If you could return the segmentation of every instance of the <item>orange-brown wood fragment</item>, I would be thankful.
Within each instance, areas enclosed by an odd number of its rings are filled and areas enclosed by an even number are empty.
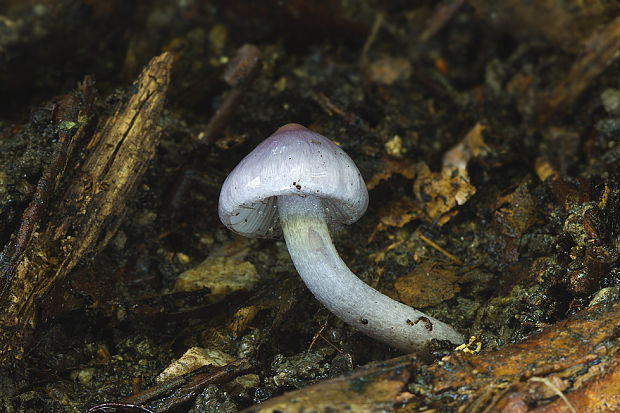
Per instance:
[[[486,354],[454,353],[429,366],[421,365],[413,354],[379,363],[374,363],[356,370],[351,375],[334,379],[285,394],[245,411],[264,412],[278,410],[282,412],[314,411],[342,411],[351,405],[353,411],[422,411],[432,409],[473,413],[493,411],[518,412],[536,408],[541,412],[570,412],[565,402],[545,382],[550,383],[562,393],[577,411],[610,412],[620,409],[618,353],[620,349],[617,323],[620,318],[620,301],[612,305],[596,305],[577,314],[573,319],[561,321],[524,341]],[[358,383],[364,383],[365,387],[379,391],[356,393]]]
[[[431,172],[429,167],[424,163],[418,165],[413,190],[420,207],[428,220],[444,226],[457,212],[456,207],[465,203],[476,193],[476,189],[470,182],[467,166],[472,157],[477,157],[487,149],[482,136],[484,127],[478,122],[463,138],[463,139],[444,154],[442,161],[442,168],[440,172]]]
[[[409,159],[402,160],[384,159],[385,166],[383,170],[373,176],[367,183],[368,190],[372,189],[382,181],[388,179],[396,173],[408,179],[414,179],[413,192],[417,200],[401,199],[390,202],[378,211],[379,223],[369,237],[370,242],[377,233],[391,227],[402,227],[411,221],[417,219],[425,219],[444,226],[457,212],[455,206],[462,205],[476,193],[476,188],[471,184],[467,169],[467,165],[471,158],[480,156],[488,149],[481,134],[484,130],[482,123],[476,123],[460,142],[448,150],[443,156],[441,172],[432,172],[426,163],[413,164]]]
[[[232,321],[228,324],[228,328],[231,332],[235,338],[241,336],[242,333],[247,329],[258,313],[262,308],[258,306],[253,305],[243,307],[236,311]]]
[[[536,174],[541,181],[544,181],[548,179],[556,180],[560,178],[560,174],[557,171],[547,159],[543,157],[538,157],[534,163],[534,169]]]
[[[546,378],[550,380],[568,379],[574,383],[563,390],[567,397],[574,391],[583,392],[585,387],[598,378],[601,389],[614,390],[613,382],[617,378],[615,357],[620,349],[620,344],[617,339],[617,321],[620,317],[620,303],[616,303],[607,311],[599,305],[583,311],[573,320],[564,320],[525,341],[488,354],[473,357],[460,352],[449,357],[440,365],[436,364],[429,369],[433,374],[432,389],[439,392],[444,391],[452,392],[460,386],[462,392],[470,393],[467,402],[462,405],[467,411],[468,406],[473,406],[478,398],[483,396],[486,390],[490,389],[497,395],[502,387],[511,389],[493,402],[490,401],[483,405],[488,409],[490,403],[500,404],[501,400],[514,394],[512,387],[524,381],[534,377]],[[516,391],[522,393],[529,405],[536,404],[544,405],[555,399],[544,393],[540,399],[528,399],[529,387]],[[592,366],[600,366],[601,374],[582,381],[578,379],[585,375]],[[617,403],[617,393],[601,393],[597,396],[602,400]]]
[[[109,242],[124,216],[126,202],[133,193],[155,152],[161,133],[156,123],[163,104],[169,82],[172,57],[166,53],[153,59],[140,75],[127,99],[118,103],[113,115],[101,120],[91,136],[82,136],[82,151],[87,154],[81,160],[76,156],[67,162],[67,171],[58,186],[63,189],[50,201],[49,210],[39,225],[38,235],[32,237],[9,270],[10,276],[0,300],[0,363],[6,364],[23,355],[26,338],[35,325],[36,316],[41,301],[55,284],[66,276],[80,261],[90,257]]]

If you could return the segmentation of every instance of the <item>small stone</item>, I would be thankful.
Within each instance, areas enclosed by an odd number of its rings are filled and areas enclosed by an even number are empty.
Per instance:
[[[384,146],[387,154],[396,158],[402,158],[404,153],[404,149],[402,143],[402,138],[398,135],[394,135],[393,138],[386,142]]]
[[[367,76],[371,82],[384,85],[390,85],[398,81],[406,81],[411,77],[412,71],[411,64],[408,59],[400,57],[383,57],[371,63],[367,70]]]
[[[188,255],[181,252],[177,252],[175,255],[179,263],[184,264],[188,264],[191,260],[189,256]]]
[[[260,386],[261,382],[260,377],[256,374],[247,374],[236,378],[231,382],[231,386],[227,387],[230,394],[233,394],[238,397],[242,397],[246,396],[248,391],[251,391],[256,388]]]
[[[618,285],[613,287],[606,287],[598,291],[589,303],[588,307],[591,307],[597,304],[608,302],[613,302],[617,300],[620,296],[620,288]]]
[[[241,386],[245,389],[259,386],[261,381],[260,382],[260,377],[256,374],[248,374],[246,375],[240,376],[236,378],[233,382]]]
[[[620,116],[620,90],[616,89],[607,89],[602,92],[601,96],[601,100],[604,107],[607,112],[611,115]]]
[[[77,380],[83,385],[85,385],[91,382],[95,372],[95,368],[86,368],[72,372],[70,376],[73,380]]]
[[[595,128],[599,131],[605,133],[612,133],[620,130],[620,118],[613,118],[605,118],[601,119],[595,123]]]

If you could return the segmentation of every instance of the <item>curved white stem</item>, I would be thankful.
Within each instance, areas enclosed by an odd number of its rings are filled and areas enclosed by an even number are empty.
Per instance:
[[[390,298],[370,287],[353,274],[339,256],[332,242],[326,222],[323,203],[318,197],[304,196],[278,196],[278,209],[285,240],[295,267],[307,286],[319,301],[340,319],[367,335],[406,352],[417,351],[424,351],[430,339],[448,340],[455,344],[463,343],[463,337],[450,326],[423,313]]]

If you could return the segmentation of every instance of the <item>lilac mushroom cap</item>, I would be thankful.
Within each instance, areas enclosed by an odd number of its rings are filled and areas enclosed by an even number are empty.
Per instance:
[[[219,215],[222,223],[234,232],[249,237],[274,238],[281,234],[276,198],[283,195],[314,196],[322,200],[330,227],[335,227],[356,222],[366,211],[368,204],[368,193],[363,179],[353,160],[340,148],[327,138],[300,125],[292,123],[281,127],[272,135],[261,143],[235,167],[226,179],[221,190],[219,204]]]
[[[450,326],[417,310],[383,295],[360,280],[343,262],[334,246],[328,228],[356,222],[366,210],[368,203],[367,189],[359,171],[349,156],[328,139],[298,124],[289,124],[280,128],[240,162],[224,182],[220,195],[219,214],[221,221],[234,232],[250,237],[272,237],[282,233],[296,269],[314,296],[340,319],[367,335],[404,351],[426,352],[427,346],[432,339],[447,340],[456,344],[463,343],[463,337]]]

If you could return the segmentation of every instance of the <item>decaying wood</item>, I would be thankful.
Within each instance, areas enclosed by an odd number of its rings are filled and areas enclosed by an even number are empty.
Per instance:
[[[81,123],[73,139],[81,147],[73,152],[86,154],[81,158],[76,154],[66,159],[65,174],[54,174],[62,177],[57,185],[58,189],[50,199],[46,215],[41,212],[35,217],[38,222],[38,233],[32,230],[34,226],[31,222],[25,227],[31,231],[20,231],[13,255],[1,270],[5,277],[0,304],[0,363],[6,364],[22,356],[27,336],[36,322],[39,303],[55,283],[61,279],[82,260],[89,258],[106,245],[115,232],[125,213],[125,204],[134,191],[154,154],[161,135],[157,120],[162,107],[169,82],[172,59],[171,54],[165,53],[151,61],[134,84],[127,98],[117,103],[115,110],[109,117],[100,120],[93,133],[87,122]],[[72,117],[70,127],[75,127],[75,121]],[[25,212],[24,220],[29,219]]]
[[[571,67],[569,72],[540,104],[538,110],[539,123],[544,124],[556,115],[571,107],[586,89],[602,72],[620,57],[620,16],[618,16],[603,29],[594,33],[587,41],[580,54]]]
[[[164,389],[173,390],[159,401],[152,403],[154,405],[150,409],[155,413],[166,413],[186,404],[194,400],[201,391],[210,384],[218,384],[228,382],[251,369],[253,365],[246,359],[239,359],[221,367],[215,368],[208,366],[170,380],[161,386],[157,386],[152,390],[157,390],[161,391]],[[126,401],[142,405],[151,400],[156,392],[149,389],[141,394],[132,396],[126,399]]]
[[[620,318],[620,302],[610,308],[595,306],[582,312],[572,320],[563,320],[527,340],[481,356],[473,356],[463,353],[456,354],[428,369],[434,377],[430,382],[433,393],[448,397],[467,396],[459,406],[463,411],[476,412],[500,410],[508,399],[520,399],[533,407],[558,398],[545,383],[531,379],[540,378],[555,384],[575,404],[580,395],[587,398],[579,401],[580,405],[589,403],[589,407],[578,411],[595,411],[594,407],[600,402],[620,407],[620,394],[617,380],[617,362],[614,358],[620,349],[620,328],[617,322]],[[595,382],[608,384],[608,389],[616,387],[615,391],[606,393],[597,391],[594,398],[592,394],[583,394],[585,387]],[[562,400],[555,400],[554,405],[562,405]]]
[[[430,366],[421,365],[414,356],[409,355],[380,363],[374,363],[356,370],[352,374],[316,384],[300,390],[288,393],[246,410],[246,412],[295,412],[354,411],[359,412],[382,411],[424,411],[442,407],[440,411],[477,412],[499,411],[524,412],[534,408],[541,412],[604,412],[618,411],[620,407],[620,362],[617,357],[620,346],[620,303],[616,303],[609,308],[599,304],[583,311],[572,319],[559,322],[539,334],[524,341],[487,354],[476,355],[460,352],[446,357]]]
[[[10,256],[2,259],[0,266],[0,290],[3,294],[7,289],[12,276],[13,269],[24,253],[31,239],[36,226],[38,225],[49,205],[52,194],[64,175],[68,160],[79,142],[83,137],[89,113],[92,109],[94,101],[94,92],[92,79],[88,76],[75,92],[63,96],[54,103],[52,121],[56,129],[57,144],[48,166],[40,178],[33,196],[32,200],[22,215],[22,222],[8,252]]]
[[[499,1],[491,0],[469,0],[468,3],[475,8],[479,15],[485,17],[490,24],[509,32],[516,37],[543,40],[566,51],[574,53],[579,52],[583,42],[595,31],[609,23],[620,12],[620,6],[618,2],[606,0],[565,0],[561,1],[553,0],[542,0],[532,1],[510,0]]]
[[[353,412],[388,411],[392,408],[409,381],[412,372],[421,366],[418,360],[413,356],[405,356],[386,361],[373,363],[355,370],[351,374],[322,382],[297,391],[291,392],[267,401],[242,411],[246,413],[255,412],[337,412],[348,411]]]
[[[143,407],[144,411],[156,413],[166,413],[186,404],[194,399],[207,385],[225,383],[251,370],[253,365],[246,359],[239,359],[220,367],[204,366],[182,375],[174,377],[166,381],[127,398],[122,402],[110,402],[99,404],[88,409],[86,413],[93,413],[104,412],[111,408],[120,407],[132,408],[149,404],[149,408]]]

